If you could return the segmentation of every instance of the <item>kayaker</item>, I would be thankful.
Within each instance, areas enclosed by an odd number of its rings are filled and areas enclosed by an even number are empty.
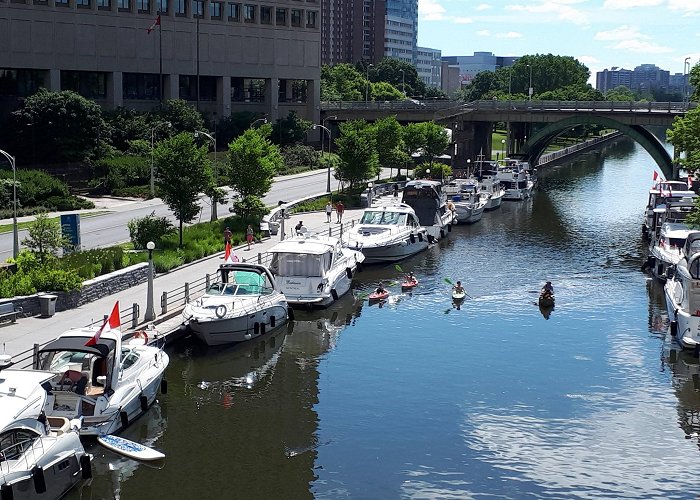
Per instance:
[[[412,272],[408,272],[405,276],[405,282],[408,283],[412,283],[416,281],[416,279]]]
[[[544,294],[553,295],[554,293],[553,287],[551,281],[547,281],[541,291],[543,295]]]
[[[461,294],[466,293],[464,288],[462,287],[461,282],[462,281],[457,281],[455,285],[453,287],[453,291],[459,294]]]
[[[376,287],[375,294],[380,295],[387,293],[388,293],[386,289],[384,288],[382,283],[381,282],[377,288]]]

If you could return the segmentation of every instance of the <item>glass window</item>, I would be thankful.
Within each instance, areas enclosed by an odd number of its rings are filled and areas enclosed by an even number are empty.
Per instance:
[[[139,12],[144,13],[150,12],[150,0],[136,0],[136,2],[137,8]]]
[[[157,3],[158,8],[158,12],[162,14],[166,14],[169,12],[168,7],[168,0],[158,0],[158,5]]]
[[[231,99],[235,102],[265,102],[265,79],[253,79],[237,78],[235,77],[231,79]]]
[[[277,8],[276,11],[276,25],[286,25],[287,23],[287,9],[283,8]]]
[[[317,14],[319,14],[315,11],[308,11],[306,12],[307,16],[307,22],[306,26],[309,28],[313,28],[317,27]]]
[[[97,0],[97,5],[98,9],[103,10],[110,10],[111,8],[111,0]]]
[[[213,19],[221,19],[222,17],[222,4],[223,3],[214,1],[210,3],[210,18]]]
[[[130,11],[131,9],[131,0],[116,0],[118,1],[117,5],[119,10],[122,11]]]
[[[184,100],[195,101],[197,100],[197,79],[196,75],[179,75],[179,98]],[[217,95],[217,77],[209,76],[199,76],[199,101],[216,101]]]
[[[193,16],[196,17],[202,18],[204,14],[204,0],[193,0],[193,6],[192,4],[193,12]]]
[[[252,5],[245,5],[244,8],[244,22],[248,23],[252,23],[255,22],[255,16],[256,6]]]
[[[123,98],[134,100],[158,100],[160,97],[159,74],[133,73],[123,73]]]
[[[241,5],[237,3],[228,3],[228,20],[231,21],[240,21],[240,17]]]
[[[61,71],[61,90],[71,90],[86,98],[93,99],[105,99],[107,94],[106,81],[106,73],[99,72],[77,71]]]
[[[175,2],[175,12],[176,16],[184,17],[187,13],[186,5],[186,0],[174,0]]]
[[[89,8],[91,4],[90,0],[76,0],[76,6],[82,8]]]
[[[55,0],[55,5],[57,6],[61,6],[68,7],[69,5],[69,0]]]
[[[263,24],[272,24],[272,8],[267,6],[261,6],[260,9],[260,23]]]
[[[34,94],[39,88],[44,87],[45,72],[36,70],[18,69],[4,69],[0,68],[0,96],[25,97]]]
[[[294,27],[299,27],[301,26],[302,18],[302,10],[296,9],[292,9],[291,12],[291,25]]]

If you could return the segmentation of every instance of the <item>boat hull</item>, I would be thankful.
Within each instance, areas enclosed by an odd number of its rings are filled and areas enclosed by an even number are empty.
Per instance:
[[[365,264],[395,262],[409,257],[426,249],[429,244],[426,236],[421,233],[420,238],[416,235],[414,235],[415,242],[410,241],[394,242],[384,246],[363,247],[359,250],[365,255]]]
[[[675,288],[680,285],[673,280],[669,280],[664,287],[664,292],[668,316],[670,323],[670,333],[683,349],[695,349],[700,348],[700,316],[692,315],[680,307],[673,297]]]
[[[485,209],[487,211],[494,210],[500,207],[502,203],[503,196],[503,192],[497,194],[493,194],[489,196]]]
[[[299,294],[285,287],[285,277],[278,278],[278,282],[281,290],[285,295],[288,304],[297,306],[318,307],[325,307],[331,304],[336,300],[346,294],[351,289],[351,279],[344,274],[339,276],[336,280],[327,290],[315,295],[307,294]],[[324,278],[318,277],[317,280],[320,281]],[[335,291],[335,298],[331,291]],[[354,267],[351,271],[354,272]]]
[[[288,319],[288,312],[286,304],[278,304],[255,312],[239,316],[223,318],[190,318],[189,327],[195,336],[210,346],[222,345],[247,341],[272,331],[285,325]],[[274,317],[274,321],[270,319]]]

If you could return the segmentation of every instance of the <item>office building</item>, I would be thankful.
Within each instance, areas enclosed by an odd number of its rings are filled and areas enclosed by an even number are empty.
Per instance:
[[[74,90],[108,108],[123,106],[143,110],[153,109],[161,98],[187,100],[214,119],[240,111],[265,113],[273,120],[293,110],[306,119],[317,121],[319,114],[320,79],[320,0],[307,0],[303,3],[296,0],[248,0],[244,3],[218,0],[0,0],[0,103],[13,103],[42,87],[54,90]],[[160,27],[154,24],[160,10]]]
[[[603,93],[604,93],[619,86],[624,86],[631,89],[631,77],[632,71],[623,68],[613,67],[610,70],[606,69],[596,73],[596,89]]]
[[[425,83],[427,87],[441,87],[441,70],[442,66],[441,55],[441,50],[422,47],[417,47],[416,69],[419,77]]]
[[[519,58],[511,56],[497,56],[490,52],[474,52],[472,56],[443,56],[442,61],[450,66],[455,66],[459,67],[459,75],[460,85],[468,84],[478,73],[486,71],[494,71],[499,68],[512,66]]]
[[[386,10],[386,0],[324,0],[321,5],[322,27],[321,31],[322,47],[321,64],[332,65],[343,63],[355,63],[362,60],[372,63],[378,63],[384,56],[384,30]]]
[[[384,56],[406,62],[415,66],[417,58],[418,5],[418,0],[386,0],[386,9],[384,41]]]

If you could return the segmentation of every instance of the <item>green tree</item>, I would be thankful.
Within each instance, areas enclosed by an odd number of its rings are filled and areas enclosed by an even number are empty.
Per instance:
[[[407,62],[392,58],[384,58],[369,71],[369,79],[373,82],[386,82],[398,89],[403,95],[405,87],[405,96],[412,96],[421,97],[425,96],[426,90],[425,84],[420,78],[415,67]],[[362,63],[357,63],[356,68],[364,73],[366,66]],[[383,100],[378,98],[374,100]]]
[[[272,132],[270,138],[273,142],[281,146],[303,142],[312,123],[299,117],[295,111],[290,111],[285,119],[277,119],[272,128]]]
[[[602,93],[588,84],[582,84],[578,83],[556,89],[543,92],[537,95],[538,100],[555,100],[578,101],[601,101],[605,99]]]
[[[431,163],[427,162],[415,167],[414,173],[416,178],[444,179],[452,174],[452,168],[448,165],[437,162],[433,162]],[[426,170],[430,169],[429,174]]]
[[[184,132],[158,143],[154,151],[154,160],[156,168],[156,181],[161,193],[161,198],[172,211],[179,222],[179,246],[183,245],[183,225],[190,222],[196,217],[200,210],[198,203],[199,193],[207,191],[213,183],[211,166],[208,156],[208,145],[197,147],[192,133]]]
[[[447,131],[444,127],[433,122],[425,122],[420,124],[423,128],[425,139],[424,151],[429,163],[432,163],[434,158],[445,153],[446,150],[450,143],[450,137]]]
[[[196,130],[206,130],[204,119],[202,115],[194,106],[190,105],[187,101],[178,99],[164,100],[162,107],[157,108],[149,114],[148,119],[149,124],[148,133],[148,138],[150,139],[151,128],[158,122],[169,122],[172,127],[159,127],[156,131],[156,139],[173,135],[182,132],[192,133]]]
[[[438,87],[427,87],[425,93],[425,99],[433,99],[444,100],[448,99],[448,95]]]
[[[219,121],[216,127],[216,137],[219,145],[229,144],[234,139],[244,133],[246,129],[250,128],[252,124],[263,117],[259,113],[249,112],[235,112]]]
[[[342,182],[347,182],[351,190],[358,184],[374,177],[378,173],[380,168],[376,146],[376,137],[371,127],[363,120],[347,121],[340,124],[340,135],[335,142],[339,163],[335,170],[335,178]]]
[[[691,109],[684,117],[676,117],[671,127],[667,132],[667,138],[677,151],[685,152],[685,157],[679,160],[682,167],[694,173],[700,170],[700,108]]]
[[[123,107],[119,107],[113,110],[103,111],[104,118],[110,127],[111,137],[111,144],[120,151],[124,151],[128,149],[130,141],[139,140],[147,140],[150,148],[150,130],[148,122],[148,116],[133,109]]]
[[[350,64],[340,64],[333,66],[323,66],[321,70],[321,100],[326,101],[337,100],[356,101],[363,100],[365,93],[368,88],[368,83],[364,72],[362,73]]]
[[[376,147],[378,155],[378,159],[380,167],[399,168],[405,163],[405,157],[402,155],[403,143],[402,127],[394,116],[378,120],[371,126],[376,138]]]
[[[61,229],[57,219],[51,219],[45,214],[39,214],[29,226],[28,231],[28,235],[22,242],[25,246],[38,255],[43,264],[48,256],[56,256],[59,249],[68,245],[68,240],[63,237]]]
[[[689,84],[694,88],[694,92],[690,98],[690,100],[696,102],[700,101],[700,63],[696,63],[690,71],[688,76],[689,80]]]
[[[17,148],[28,152],[17,157],[20,162],[39,161],[44,162],[81,161],[99,156],[110,137],[110,130],[102,117],[100,106],[72,91],[55,92],[42,89],[24,101],[21,108],[12,113],[10,126],[16,138]]]
[[[391,84],[386,82],[371,83],[370,95],[373,101],[398,101],[404,99],[404,96],[402,92]]]
[[[605,94],[605,100],[610,101],[633,101],[637,100],[635,94],[627,87],[623,85],[618,86],[609,90]]]

